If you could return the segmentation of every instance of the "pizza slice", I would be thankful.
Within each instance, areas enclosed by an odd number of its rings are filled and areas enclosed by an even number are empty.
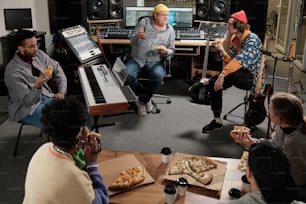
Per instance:
[[[239,163],[238,168],[240,171],[245,171],[246,169],[246,168],[248,161],[249,153],[248,151],[244,151],[242,155]]]
[[[119,175],[114,179],[112,183],[109,187],[109,190],[120,190],[128,188],[136,185],[144,181],[145,179],[145,170],[143,166],[141,166],[136,167],[132,167],[128,169],[121,171]]]
[[[50,76],[51,78],[53,71],[53,67],[52,66],[48,66],[45,70],[45,74]]]
[[[186,159],[182,159],[173,164],[172,165],[169,169],[168,173],[169,175],[186,174],[190,172],[191,171],[189,166],[188,164],[188,160]]]
[[[236,134],[244,133],[248,133],[248,134],[250,133],[250,129],[248,127],[242,126],[234,126],[234,129],[230,132],[230,136],[234,137]]]
[[[189,166],[193,172],[197,173],[210,170],[216,168],[217,168],[217,163],[214,161],[206,157],[192,157],[188,159],[188,162]]]
[[[189,175],[196,180],[201,183],[205,185],[209,184],[211,183],[213,179],[213,175],[205,172],[201,172],[197,173],[191,171],[190,173],[189,171]]]

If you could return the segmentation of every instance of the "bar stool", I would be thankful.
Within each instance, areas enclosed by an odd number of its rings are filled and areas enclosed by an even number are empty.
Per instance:
[[[25,125],[30,125],[21,121],[17,122],[20,124],[17,138],[15,145],[13,156],[14,157],[15,157],[17,153],[18,147],[19,142],[23,128]],[[40,137],[42,137],[42,128],[40,131]]]

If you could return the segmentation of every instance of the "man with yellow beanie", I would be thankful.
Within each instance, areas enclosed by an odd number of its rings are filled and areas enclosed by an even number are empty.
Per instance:
[[[168,23],[169,8],[164,4],[158,4],[153,11],[152,17],[145,17],[139,20],[130,38],[132,47],[131,56],[126,64],[128,72],[127,83],[133,90],[138,97],[138,115],[143,116],[151,112],[156,113],[151,100],[152,95],[158,90],[164,77],[164,70],[162,60],[165,58],[174,54],[175,46],[174,42],[175,38],[175,34],[173,28]],[[149,78],[149,80],[144,84],[142,84],[138,81],[139,75]]]
[[[223,127],[221,118],[220,117],[222,109],[222,91],[234,85],[238,88],[246,90],[250,90],[254,93],[256,87],[261,58],[261,53],[262,43],[259,37],[254,33],[250,31],[247,18],[244,9],[231,15],[228,21],[227,27],[228,35],[229,47],[226,47],[223,41],[215,41],[214,44],[223,59],[224,65],[222,72],[220,74],[209,79],[205,78],[201,79],[201,82],[207,86],[207,88],[211,94],[211,109],[215,118],[208,124],[204,126],[201,133],[207,133]],[[262,85],[264,82],[264,75],[262,78]],[[262,73],[265,73],[264,69]]]

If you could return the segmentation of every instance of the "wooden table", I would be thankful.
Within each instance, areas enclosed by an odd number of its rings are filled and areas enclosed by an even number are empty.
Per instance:
[[[167,168],[167,164],[163,164],[161,160],[161,155],[158,153],[145,153],[133,152],[113,151],[103,150],[99,157],[98,162],[101,162],[110,159],[122,156],[129,154],[134,154],[139,161],[145,166],[147,170],[155,180],[155,183],[144,185],[128,191],[110,197],[110,203],[122,203],[126,204],[128,203],[163,204],[165,203],[165,197],[163,191],[165,185],[173,182],[164,180],[163,177]],[[234,187],[240,189],[241,189],[242,185],[241,181],[241,177],[244,173],[237,169],[239,163],[239,159],[224,158],[216,157],[210,157],[214,159],[227,162],[227,169],[224,180],[222,191],[218,192],[197,187],[193,186],[189,186],[185,197],[180,197],[178,196],[175,202],[176,204],[199,203],[216,203],[220,200],[226,200],[230,199],[228,195],[229,189]]]

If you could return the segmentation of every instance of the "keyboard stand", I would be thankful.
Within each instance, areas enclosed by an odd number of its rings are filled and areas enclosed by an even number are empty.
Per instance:
[[[115,122],[103,124],[98,125],[98,121],[100,117],[101,116],[93,116],[94,121],[94,125],[92,127],[91,125],[91,130],[95,129],[95,132],[99,133],[99,132],[98,128],[100,127],[104,127],[113,126],[117,124]]]

